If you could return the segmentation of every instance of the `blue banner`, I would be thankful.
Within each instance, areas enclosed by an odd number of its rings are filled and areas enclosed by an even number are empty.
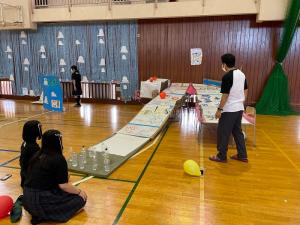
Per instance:
[[[203,79],[203,84],[212,86],[221,87],[221,81],[219,81],[208,79]]]
[[[43,98],[43,105],[45,109],[52,111],[63,112],[63,93],[59,78],[53,75],[45,75],[43,76],[42,77],[42,84],[44,97]]]

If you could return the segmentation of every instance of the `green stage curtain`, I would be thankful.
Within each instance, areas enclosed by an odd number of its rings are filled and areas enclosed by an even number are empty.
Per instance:
[[[278,50],[276,58],[276,63],[272,71],[270,76],[264,89],[261,97],[257,103],[256,108],[258,114],[277,115],[292,115],[297,113],[293,112],[291,108],[289,100],[288,87],[288,81],[283,69],[282,64],[287,54],[293,39],[294,34],[296,29],[299,22],[300,12],[300,0],[291,0],[290,5],[285,22],[283,34],[279,49]]]

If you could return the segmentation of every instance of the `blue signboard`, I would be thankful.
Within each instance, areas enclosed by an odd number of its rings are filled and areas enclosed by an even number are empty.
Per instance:
[[[203,84],[212,86],[221,87],[221,81],[219,81],[208,79],[203,79]]]
[[[42,76],[42,80],[43,94],[44,94],[43,99],[43,105],[45,109],[52,111],[63,112],[63,93],[59,78],[53,75],[44,75],[46,76]]]

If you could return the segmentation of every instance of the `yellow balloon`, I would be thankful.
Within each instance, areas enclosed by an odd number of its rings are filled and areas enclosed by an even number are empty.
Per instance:
[[[183,165],[184,171],[188,174],[194,176],[200,176],[200,168],[198,164],[193,160],[186,160]]]

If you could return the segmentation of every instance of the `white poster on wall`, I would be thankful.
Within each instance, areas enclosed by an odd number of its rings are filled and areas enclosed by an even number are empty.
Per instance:
[[[200,65],[202,62],[202,49],[200,48],[192,48],[191,51],[191,65]]]

